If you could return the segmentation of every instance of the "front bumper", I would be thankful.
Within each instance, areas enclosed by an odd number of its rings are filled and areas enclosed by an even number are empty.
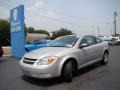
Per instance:
[[[32,65],[26,64],[21,61],[20,60],[19,66],[20,64],[20,67],[24,74],[30,76],[31,77],[44,79],[47,78],[52,78],[60,76],[57,66],[53,65],[49,66],[44,66],[44,67],[37,65]]]

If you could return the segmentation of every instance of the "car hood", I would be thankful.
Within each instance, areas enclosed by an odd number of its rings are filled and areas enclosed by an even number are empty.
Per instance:
[[[27,47],[31,47],[35,45],[33,44],[27,44],[25,45],[26,49]]]
[[[36,46],[38,45],[32,44],[27,44],[26,46],[25,44],[25,48],[27,48]],[[40,44],[37,46],[47,46],[47,44]]]
[[[34,50],[25,54],[24,57],[34,59],[39,59],[49,56],[58,56],[58,55],[63,53],[65,51],[70,49],[71,48],[63,47],[46,47],[42,48],[39,48],[41,49]]]

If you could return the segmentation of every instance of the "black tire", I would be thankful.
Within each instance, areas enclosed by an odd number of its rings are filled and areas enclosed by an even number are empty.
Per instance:
[[[0,54],[0,57],[4,56],[3,55],[3,50]]]
[[[112,41],[115,42],[115,38],[113,38]]]
[[[108,64],[109,60],[108,53],[106,51],[103,56],[103,59],[101,60],[101,64],[105,65]]]
[[[120,42],[117,44],[120,45]]]
[[[74,77],[78,75],[78,71],[77,66],[76,64],[72,62],[72,74],[73,76],[71,77]]]
[[[3,55],[3,53],[1,53],[0,56],[1,58]]]
[[[67,82],[71,82],[72,80],[72,62],[70,61],[66,63],[65,64],[63,68],[63,74],[62,72],[64,80]]]

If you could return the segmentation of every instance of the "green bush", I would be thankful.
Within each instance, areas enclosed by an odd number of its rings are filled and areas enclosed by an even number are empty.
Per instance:
[[[68,28],[62,28],[59,30],[51,32],[53,33],[53,35],[52,39],[56,39],[58,37],[66,35],[72,35],[74,33],[72,31],[67,29]]]

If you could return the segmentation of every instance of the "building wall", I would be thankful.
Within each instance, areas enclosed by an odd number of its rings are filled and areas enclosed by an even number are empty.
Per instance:
[[[49,37],[45,34],[40,34],[28,33],[26,38],[26,42],[31,42],[29,43],[39,40],[41,40]]]

